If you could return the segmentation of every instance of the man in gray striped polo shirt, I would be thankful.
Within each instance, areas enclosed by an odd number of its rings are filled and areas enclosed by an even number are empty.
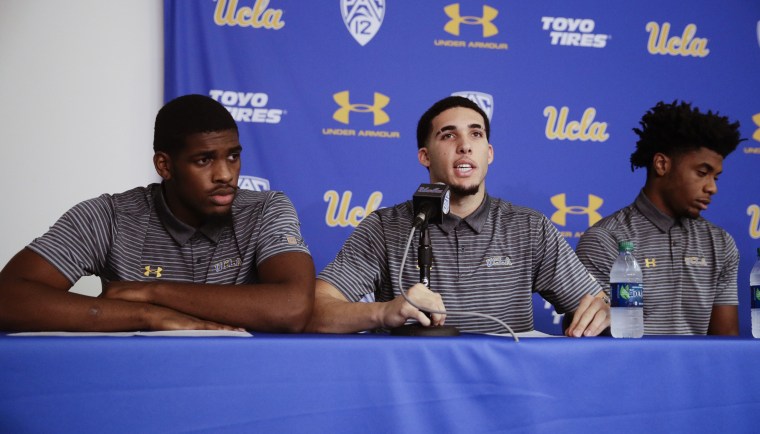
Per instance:
[[[634,255],[642,267],[644,282],[644,334],[711,334],[738,335],[737,290],[738,251],[733,239],[727,232],[701,217],[700,213],[706,210],[716,192],[724,158],[734,150],[740,141],[739,124],[710,111],[705,113],[685,102],[668,104],[660,102],[642,117],[640,129],[634,129],[640,138],[630,159],[632,169],[646,167],[647,173],[645,185],[633,203],[598,222],[584,233],[577,246],[577,255],[599,282],[608,282],[611,266],[618,253],[618,241],[631,240],[635,245]]]
[[[363,220],[345,243],[338,255],[318,276],[314,314],[307,331],[346,333],[402,326],[410,318],[425,326],[453,325],[463,332],[505,333],[505,329],[498,321],[504,322],[517,332],[533,330],[532,292],[537,292],[554,305],[558,312],[577,312],[566,334],[574,336],[597,335],[609,325],[609,308],[603,301],[603,289],[584,268],[564,239],[548,219],[538,212],[489,196],[485,188],[485,177],[493,156],[493,147],[489,142],[490,128],[487,116],[475,103],[463,97],[448,97],[434,104],[419,120],[417,132],[419,162],[429,170],[430,183],[443,182],[451,187],[450,212],[439,225],[429,225],[433,256],[430,291],[420,283],[416,260],[406,260],[401,281],[411,300],[425,311],[449,313],[433,313],[430,318],[400,296],[399,274],[413,220],[411,201],[375,211]],[[374,297],[374,302],[356,303],[369,295]],[[460,312],[471,312],[479,315],[464,315]]]
[[[154,165],[163,182],[81,202],[62,216],[49,231],[17,254],[0,273],[0,328],[4,330],[48,330],[93,331],[195,329],[254,330],[281,332],[301,332],[312,312],[315,267],[302,238],[297,214],[287,196],[278,192],[255,192],[237,189],[241,150],[236,123],[225,107],[205,95],[187,95],[168,102],[157,114],[154,135]],[[100,275],[104,292],[97,298],[67,292],[81,276]]]

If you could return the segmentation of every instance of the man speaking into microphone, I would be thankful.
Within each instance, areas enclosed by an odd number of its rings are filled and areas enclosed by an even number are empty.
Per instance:
[[[549,220],[539,212],[488,195],[485,186],[487,170],[494,157],[494,148],[489,142],[490,124],[483,110],[467,98],[452,96],[438,101],[423,114],[417,125],[418,161],[429,170],[430,183],[443,183],[450,187],[449,214],[440,214],[440,221],[428,225],[433,254],[429,289],[420,282],[416,261],[405,259],[409,234],[415,215],[414,200],[377,210],[365,218],[351,235],[333,261],[317,276],[314,314],[307,330],[315,332],[346,333],[399,327],[412,319],[427,327],[453,325],[463,332],[505,333],[503,325],[483,316],[458,315],[453,312],[473,312],[492,317],[506,323],[516,332],[533,331],[532,293],[537,292],[554,306],[558,313],[574,312],[573,321],[566,331],[567,336],[596,336],[609,325],[609,307],[603,300],[602,286],[584,269],[571,248]],[[417,308],[401,295],[402,288],[406,293]],[[361,302],[373,297],[373,302]],[[433,312],[429,317],[423,312]]]

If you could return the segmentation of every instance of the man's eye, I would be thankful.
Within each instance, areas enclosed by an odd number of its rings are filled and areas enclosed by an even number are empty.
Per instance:
[[[201,165],[199,166],[207,165],[211,160],[208,158],[203,158],[196,160],[196,164]]]
[[[227,158],[230,159],[228,160],[233,162],[239,160],[240,156],[240,154],[232,154]]]

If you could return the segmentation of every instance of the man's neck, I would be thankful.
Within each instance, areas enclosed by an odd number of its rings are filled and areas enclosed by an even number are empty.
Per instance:
[[[452,194],[450,202],[450,212],[455,215],[461,218],[466,218],[475,211],[476,211],[483,201],[485,197],[485,189],[481,188],[476,194],[472,195],[460,196]]]

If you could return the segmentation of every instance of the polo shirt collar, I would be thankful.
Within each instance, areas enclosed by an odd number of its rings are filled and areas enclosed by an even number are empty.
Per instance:
[[[669,231],[673,226],[681,222],[669,216],[660,211],[646,196],[642,189],[636,199],[634,204],[639,211],[643,215],[659,229],[664,233]]]
[[[224,221],[214,220],[204,223],[201,227],[197,229],[181,221],[172,213],[167,204],[163,192],[163,183],[153,190],[153,195],[154,205],[158,215],[164,227],[173,239],[180,245],[186,244],[193,236],[196,232],[200,232],[210,240],[217,244],[223,230],[228,225]]]
[[[463,219],[451,213],[444,216],[442,224],[438,225],[446,234],[450,233],[462,220],[475,232],[479,234],[482,230],[488,217],[488,212],[490,208],[491,201],[490,196],[486,193],[483,200],[478,208],[468,216]]]

